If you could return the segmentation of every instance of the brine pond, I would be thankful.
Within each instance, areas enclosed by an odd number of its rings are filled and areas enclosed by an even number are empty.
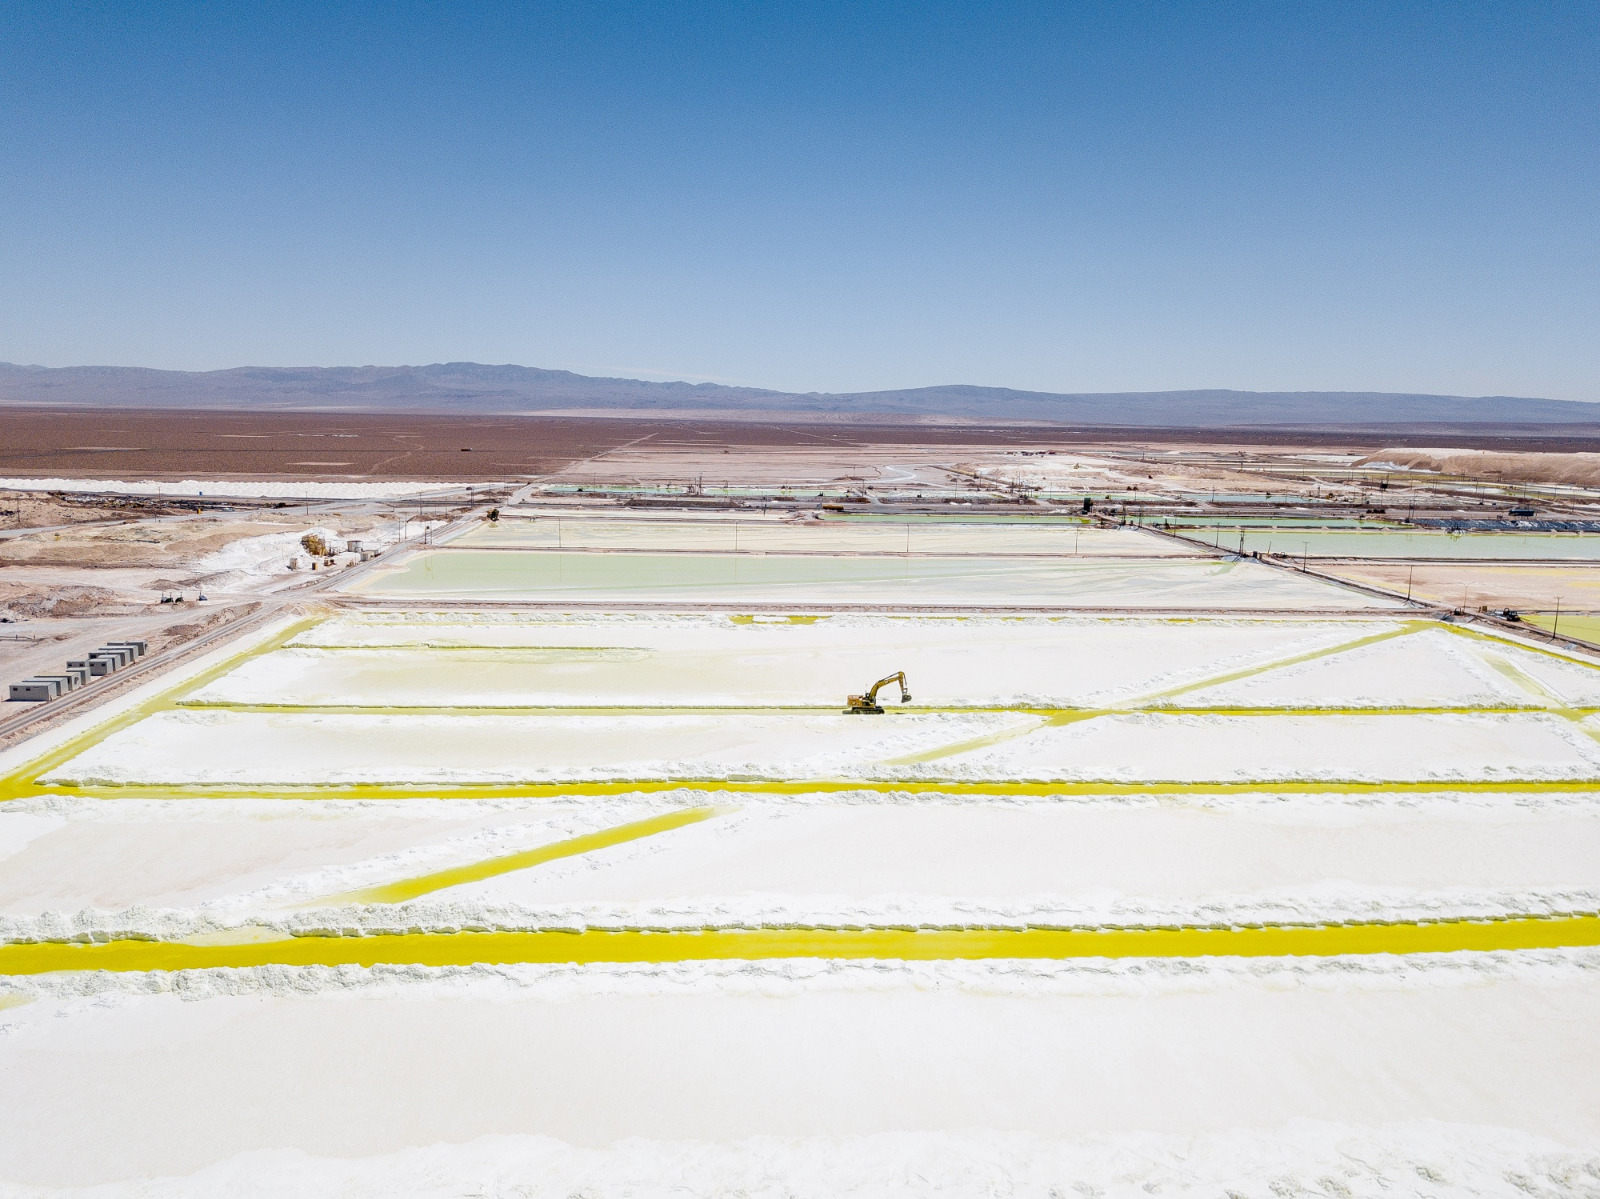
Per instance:
[[[1342,610],[1390,606],[1352,590],[1247,561],[1190,558],[1102,561],[1062,558],[653,553],[617,553],[444,549],[423,553],[352,583],[350,591],[378,596],[469,599],[750,603],[774,602],[918,605],[994,608],[1022,607],[1177,608],[1264,610]]]

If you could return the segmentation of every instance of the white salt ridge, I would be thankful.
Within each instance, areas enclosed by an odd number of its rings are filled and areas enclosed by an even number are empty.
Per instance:
[[[337,482],[202,480],[163,481],[151,480],[136,481],[54,478],[0,478],[0,490],[114,493],[135,495],[214,496],[314,499],[379,499],[417,495],[442,491],[462,491],[464,485],[441,482],[396,481],[355,483]]]
[[[819,993],[954,992],[1022,998],[1049,996],[1144,997],[1250,991],[1387,992],[1474,988],[1490,982],[1515,982],[1550,988],[1592,984],[1600,974],[1600,948],[1368,955],[1158,958],[1003,959],[921,961],[806,958],[678,962],[477,964],[465,966],[379,965],[229,967],[170,971],[88,971],[0,977],[0,995],[59,1001],[63,1018],[90,1011],[97,1001],[172,995],[188,1002],[255,996],[285,998],[326,996],[418,1000],[470,997],[513,1002],[580,1003],[601,998],[718,995],[788,998]],[[7,1017],[0,1007],[0,1036],[7,1031]]]
[[[1163,793],[977,795],[933,790],[900,791],[874,788],[774,793],[720,789],[712,797],[718,805],[742,807],[927,807],[1128,809],[1180,807],[1195,811],[1267,814],[1288,822],[1322,823],[1390,814],[1409,818],[1424,815],[1494,818],[1506,812],[1541,813],[1593,810],[1600,802],[1600,779],[1593,791],[1373,791],[1290,794],[1265,785],[1260,792],[1198,793],[1176,797]],[[457,820],[464,814],[579,809],[613,801],[645,810],[658,803],[665,808],[706,806],[708,793],[689,787],[620,793],[608,798],[584,796],[468,798],[318,799],[315,811],[332,816],[383,819],[399,813],[407,818]],[[0,836],[4,835],[6,817],[30,815],[116,822],[148,818],[205,823],[238,815],[257,816],[305,806],[304,800],[210,795],[203,803],[176,805],[168,800],[119,799],[112,805],[101,799],[75,795],[43,794],[0,802]]]
[[[567,796],[545,797],[511,796],[481,798],[325,799],[310,807],[299,799],[274,799],[254,797],[216,797],[199,804],[174,804],[168,800],[118,799],[114,804],[81,795],[43,794],[0,802],[0,847],[5,846],[6,817],[49,816],[114,824],[135,823],[153,818],[166,822],[203,824],[299,814],[308,819],[386,819],[399,814],[408,819],[461,820],[464,816],[530,812],[555,819],[595,813],[598,820],[612,813],[625,820],[627,812],[705,805],[706,793],[685,788],[664,791],[634,792],[612,797]],[[877,792],[859,792],[860,798],[877,797]]]
[[[3,1199],[204,1199],[231,1194],[294,1195],[301,1199],[442,1199],[459,1196],[515,1195],[524,1199],[651,1199],[719,1195],[764,1199],[940,1197],[944,1199],[1046,1199],[1161,1196],[1336,1195],[1344,1199],[1462,1199],[1468,1196],[1538,1197],[1593,1196],[1600,1179],[1600,1146],[1576,1147],[1513,1129],[1420,1121],[1363,1126],[1297,1119],[1281,1126],[1187,1134],[1105,1134],[1077,1139],[998,1131],[880,1133],[856,1137],[758,1138],[724,1143],[631,1139],[601,1148],[584,1148],[536,1135],[492,1135],[459,1144],[442,1143],[366,1158],[321,1157],[290,1149],[248,1151],[187,1175],[68,1189],[0,1183]]]
[[[1600,888],[1489,890],[1462,887],[1440,892],[1345,886],[1263,895],[1217,895],[1204,898],[1046,895],[997,899],[913,895],[868,897],[751,895],[628,903],[524,904],[425,898],[399,904],[355,904],[285,912],[228,904],[189,909],[135,908],[0,916],[0,943],[99,942],[123,939],[180,940],[249,928],[287,935],[387,935],[459,932],[798,928],[821,927],[898,929],[1187,927],[1261,924],[1308,925],[1371,921],[1402,922],[1600,914]]]

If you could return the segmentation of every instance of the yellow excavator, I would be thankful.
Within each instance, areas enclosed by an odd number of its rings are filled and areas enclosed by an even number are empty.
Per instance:
[[[847,714],[883,714],[885,709],[877,703],[877,695],[880,689],[891,683],[898,683],[900,688],[900,701],[903,705],[911,700],[911,696],[907,688],[905,672],[897,672],[879,680],[864,694],[852,694],[847,697]]]

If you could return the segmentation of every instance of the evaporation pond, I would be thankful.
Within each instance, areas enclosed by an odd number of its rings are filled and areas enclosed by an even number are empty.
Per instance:
[[[847,693],[900,670],[907,672],[918,705],[1076,706],[1152,696],[1174,686],[1191,688],[1284,662],[1320,656],[1375,637],[1383,639],[1360,652],[1358,679],[1385,673],[1382,664],[1400,657],[1389,674],[1423,684],[1425,695],[1441,703],[1458,697],[1464,686],[1440,684],[1437,658],[1451,665],[1449,633],[1428,632],[1414,651],[1411,636],[1388,636],[1411,626],[1380,620],[1175,620],[1121,617],[860,616],[769,622],[715,615],[660,615],[645,619],[578,618],[408,623],[346,617],[309,630],[293,645],[256,656],[186,695],[184,703],[225,704],[392,706],[841,706]],[[1480,680],[1468,675],[1466,689],[1482,701]]]
[[[996,608],[1049,606],[1072,607],[1336,610],[1394,606],[1333,585],[1248,562],[1190,559],[1102,562],[1066,559],[919,557],[858,557],[818,555],[593,553],[438,550],[420,553],[393,568],[355,581],[350,590],[377,595],[453,598],[810,603],[885,603]]]

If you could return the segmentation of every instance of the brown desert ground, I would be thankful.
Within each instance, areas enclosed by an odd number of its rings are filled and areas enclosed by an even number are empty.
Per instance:
[[[679,456],[765,448],[838,449],[847,461],[850,449],[918,445],[931,447],[1084,446],[1123,444],[1334,448],[1372,453],[1384,448],[1438,444],[1437,433],[1215,429],[1077,429],[1054,425],[977,425],[839,418],[771,422],[637,417],[412,415],[136,410],[78,410],[0,406],[0,476],[97,478],[408,479],[456,482],[547,475],[620,447],[648,448]],[[1450,443],[1468,448],[1573,451],[1600,449],[1593,438],[1487,430],[1477,437],[1453,435]]]
[[[1600,567],[1588,565],[1438,563],[1374,562],[1320,563],[1318,572],[1405,595],[1409,587],[1412,598],[1473,612],[1482,607],[1546,610],[1600,611]]]
[[[400,479],[466,481],[548,475],[581,460],[629,445],[700,454],[728,449],[807,447],[822,449],[904,445],[1011,445],[1076,439],[1060,428],[799,422],[769,423],[555,417],[115,411],[77,411],[0,407],[0,476],[98,478]]]
[[[306,521],[289,517],[276,521],[133,521],[70,528],[55,532],[38,532],[0,540],[0,567],[21,566],[171,567],[182,570],[194,560],[243,538],[302,529]]]
[[[1364,459],[1356,465],[1384,462],[1414,470],[1508,483],[1551,483],[1584,487],[1600,486],[1600,452],[1508,452],[1501,450],[1464,449],[1422,449],[1386,448]]]

